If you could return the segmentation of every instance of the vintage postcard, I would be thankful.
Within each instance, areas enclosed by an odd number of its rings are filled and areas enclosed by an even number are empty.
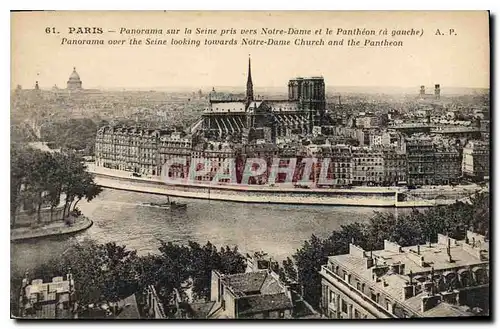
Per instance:
[[[488,319],[490,315],[490,34],[490,17],[488,11],[254,11],[40,11],[11,12],[11,168],[10,177],[11,317],[15,319],[376,319],[449,318]]]

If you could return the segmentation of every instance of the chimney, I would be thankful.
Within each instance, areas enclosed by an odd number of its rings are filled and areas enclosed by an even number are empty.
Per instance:
[[[404,275],[405,271],[405,265],[403,262],[401,265],[400,263],[399,269],[399,273],[400,275]]]
[[[404,287],[403,285],[403,300],[409,299],[415,295],[415,287],[411,283],[407,283]]]
[[[371,257],[367,258],[366,259],[366,269],[369,269],[374,266],[374,259]]]
[[[417,248],[417,254],[420,255],[420,246],[418,243]]]
[[[434,295],[436,296],[423,296],[421,300],[421,311],[422,313],[433,308],[438,305],[438,304],[440,300],[440,296],[438,295]]]

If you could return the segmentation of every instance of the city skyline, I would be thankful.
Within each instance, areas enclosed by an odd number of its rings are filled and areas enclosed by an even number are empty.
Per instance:
[[[327,86],[400,87],[431,86],[436,83],[446,87],[489,88],[489,44],[488,40],[486,12],[413,13],[409,12],[370,12],[313,12],[306,17],[298,13],[278,12],[270,14],[259,12],[251,16],[237,12],[223,13],[191,13],[189,24],[184,23],[187,13],[179,12],[145,12],[139,16],[135,15],[131,24],[127,14],[108,12],[86,17],[84,21],[89,25],[98,26],[108,29],[128,26],[137,28],[159,26],[200,26],[214,28],[232,26],[237,18],[239,28],[260,26],[285,27],[296,24],[289,22],[301,21],[300,26],[312,29],[343,26],[353,28],[366,26],[372,28],[387,27],[387,20],[396,29],[408,29],[412,27],[425,27],[424,36],[400,38],[406,43],[404,47],[389,48],[307,47],[287,46],[251,47],[247,46],[223,47],[120,46],[61,46],[60,36],[48,35],[44,32],[47,18],[59,29],[64,30],[87,13],[46,13],[30,13],[29,20],[21,13],[12,14],[13,37],[12,42],[12,85],[32,86],[37,80],[43,87],[64,86],[72,68],[76,67],[83,80],[83,88],[122,88],[127,89],[164,88],[209,88],[213,86],[243,86],[245,81],[247,56],[252,54],[254,83],[256,88],[279,87],[295,76],[324,76]],[[433,36],[431,32],[438,28],[445,29],[456,27],[459,35],[452,38],[447,36]],[[467,25],[468,29],[463,31],[458,27]],[[117,38],[129,38],[123,35]]]

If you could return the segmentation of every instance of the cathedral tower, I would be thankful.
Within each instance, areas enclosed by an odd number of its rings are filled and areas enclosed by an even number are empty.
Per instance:
[[[251,60],[249,56],[248,67],[248,74],[246,90],[246,96],[247,106],[254,100],[253,87],[253,85],[251,73]]]

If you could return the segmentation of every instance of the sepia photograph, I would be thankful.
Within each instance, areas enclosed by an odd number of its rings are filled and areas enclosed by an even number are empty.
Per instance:
[[[490,93],[490,12],[480,11],[11,11],[10,148],[10,315],[18,321],[38,319],[293,320],[349,320],[490,319]]]

